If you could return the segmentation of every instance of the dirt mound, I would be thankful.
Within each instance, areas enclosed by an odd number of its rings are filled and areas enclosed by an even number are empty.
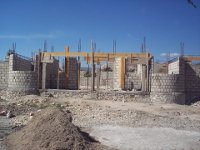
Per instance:
[[[70,112],[66,112],[59,109],[51,108],[47,108],[36,114],[35,115],[31,121],[26,126],[19,130],[13,133],[7,137],[6,142],[7,145],[9,150],[72,150],[93,149],[94,145],[92,147],[92,142],[88,135],[87,134],[80,131],[79,128],[74,125],[71,121],[72,121],[71,114]]]

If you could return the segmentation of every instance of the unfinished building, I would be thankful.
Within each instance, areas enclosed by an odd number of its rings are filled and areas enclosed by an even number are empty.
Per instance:
[[[93,52],[89,53],[83,52],[69,52],[69,47],[66,47],[64,52],[40,52],[32,59],[27,58],[13,52],[8,54],[5,60],[0,62],[0,89],[5,89],[12,92],[19,92],[29,94],[37,93],[39,89],[45,90],[48,89],[63,89],[81,91],[85,91],[88,93],[94,92],[109,91],[117,95],[117,91],[130,91],[119,93],[124,96],[127,92],[130,96],[135,93],[144,95],[150,95],[150,101],[156,102],[188,104],[199,99],[200,97],[200,64],[193,64],[192,61],[199,61],[200,57],[190,56],[179,57],[170,61],[161,69],[159,69],[159,65],[154,65],[153,56],[148,53],[101,53]],[[81,71],[81,62],[78,57],[82,57],[87,63],[87,64],[93,66]],[[55,58],[59,56],[65,58],[65,63],[63,67],[59,67],[59,60]]]

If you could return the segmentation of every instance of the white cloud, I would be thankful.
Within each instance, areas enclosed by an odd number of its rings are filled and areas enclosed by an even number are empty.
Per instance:
[[[181,55],[178,53],[170,53],[170,56],[175,57],[177,57]]]
[[[181,55],[178,53],[170,53],[170,57],[177,57]],[[161,53],[160,56],[165,57],[169,54],[167,53]]]
[[[58,35],[50,34],[31,34],[29,35],[0,35],[0,39],[30,39],[45,38],[56,38],[57,36]]]
[[[161,53],[160,56],[164,56],[163,57],[168,55],[166,54],[168,53]]]

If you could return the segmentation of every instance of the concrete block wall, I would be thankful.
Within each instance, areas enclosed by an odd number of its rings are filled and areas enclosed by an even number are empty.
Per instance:
[[[35,72],[31,71],[11,71],[13,72],[9,72],[8,83],[8,89],[11,90],[18,91],[22,90],[23,91],[33,91],[37,90],[37,74]]]
[[[194,101],[199,99],[200,97],[200,65],[196,64],[193,64],[189,62],[185,62],[181,57],[177,59],[177,60],[170,63],[169,64],[169,70],[168,68],[169,74],[171,73],[183,75],[183,81],[184,83],[183,88],[184,86],[185,100],[186,104],[189,104]]]
[[[101,70],[100,75],[100,82],[99,89],[107,89],[109,90],[113,89],[113,71],[109,71],[109,72]],[[80,83],[81,89],[86,89],[87,87],[87,81],[88,83],[88,87],[90,90],[91,86],[91,82],[92,78],[90,77],[84,77],[84,74],[88,71],[81,71],[80,74]],[[98,72],[100,72],[96,69],[95,86],[95,88],[97,88],[98,80],[99,80],[99,76]],[[107,79],[107,75],[108,77],[108,82]],[[113,69],[112,67],[111,65],[111,69]]]
[[[153,74],[152,77],[152,86],[151,91],[154,92],[160,92],[164,93],[175,92],[184,92],[184,77],[183,75],[173,74],[169,75],[171,74]]]
[[[170,62],[169,61],[168,68],[168,74],[184,74],[185,70],[185,64],[184,60],[180,57],[178,57],[178,58]]]
[[[152,77],[151,82],[152,80],[151,87],[151,100],[155,102],[173,103],[184,104],[185,104],[185,96],[184,89],[185,91],[184,84],[184,77],[183,75],[175,74],[153,74]]]
[[[170,63],[169,62],[168,69],[168,74],[180,74],[180,62],[181,61],[177,60],[175,61],[174,61]]]
[[[8,60],[4,61],[0,61],[0,89],[6,89],[8,85],[8,78],[9,64]]]
[[[103,71],[101,71],[100,80],[100,89],[113,89],[113,71],[109,72]],[[97,82],[97,77],[96,79],[96,84]],[[108,79],[107,77],[108,75]]]
[[[30,91],[30,93],[28,94],[34,93],[37,89],[37,74],[33,71],[33,66],[31,62],[23,58],[16,54],[11,54],[9,57],[9,64],[8,81],[8,90],[13,91]]]
[[[152,100],[156,100],[160,99],[163,101],[168,101],[168,99],[177,103],[177,99],[181,100],[185,99],[185,101],[180,102],[179,100],[178,103],[185,104],[189,104],[196,101],[200,99],[200,64],[193,64],[189,62],[185,62],[181,57],[168,63],[170,64],[169,65],[168,70],[169,75],[165,74],[162,76],[166,76],[166,77],[171,80],[167,80],[162,77],[155,77],[159,75],[154,75],[152,76],[152,80],[151,91],[152,89],[151,96]],[[160,78],[160,82],[156,81],[156,78]],[[163,84],[165,82],[168,84]],[[168,76],[171,75],[171,77]],[[179,82],[176,81],[180,80],[179,81]]]
[[[116,90],[121,90],[120,83],[120,73],[119,75],[120,70],[121,58],[115,58],[113,68],[113,89]]]
[[[84,89],[87,85],[87,77],[84,77],[84,73],[85,75],[86,71],[80,71],[80,85],[81,89]]]
[[[58,60],[54,58],[51,59],[53,59],[53,63],[47,63],[46,68],[46,88],[49,89],[56,89],[57,87],[58,72],[59,64]]]
[[[168,72],[167,73],[168,68],[167,70],[167,64],[165,63],[154,63],[154,67],[153,65],[154,68],[153,73],[163,73],[167,74]]]
[[[80,71],[80,88],[83,89],[88,89],[86,88],[91,89],[91,82],[92,78],[90,77],[86,77],[84,76],[87,71]],[[95,86],[97,83],[97,79],[95,76]]]
[[[78,66],[77,59],[72,57],[70,57],[69,60],[69,76],[67,86],[68,84],[68,89],[73,90],[77,90],[78,88]]]
[[[55,97],[75,98],[79,98],[89,100],[87,99],[96,100],[107,100],[114,101],[129,102],[133,101],[142,102],[148,102],[149,100],[149,96],[147,93],[143,92],[134,92],[136,93],[131,92],[113,91],[96,91],[94,92],[82,90],[61,90],[49,89],[47,90],[41,90],[40,93],[43,96],[47,96],[50,94],[54,96]]]
[[[126,74],[125,81],[125,89],[130,90],[134,90],[132,89],[139,91],[142,89],[142,83],[140,75],[139,75],[136,73],[131,72],[127,72]]]
[[[10,69],[12,68],[13,71],[33,71],[34,67],[31,61],[26,59],[21,56],[17,54],[11,54],[9,57],[10,65]]]
[[[113,62],[110,62],[102,64],[101,68],[100,77],[100,83],[99,88],[101,89],[112,90],[113,88],[113,71],[114,73],[113,68],[114,70],[113,66],[114,64]],[[108,71],[104,70],[108,67],[112,70]],[[99,81],[97,81],[98,79],[98,73],[97,74],[96,83]],[[99,71],[95,71],[97,72]]]
[[[126,69],[125,84],[125,89],[130,90],[134,89],[137,90],[141,90],[142,86],[141,74],[142,74],[141,68],[140,65],[136,64],[131,64],[131,59],[126,59]]]
[[[74,90],[78,89],[78,69],[77,62],[76,58],[69,57],[69,79],[67,82],[66,79],[65,72],[59,72],[59,79],[58,78],[59,62],[55,57],[54,58],[53,56],[49,62],[47,58],[44,63],[46,63],[46,89],[57,89],[58,80],[59,80],[59,85],[59,89],[69,89]],[[66,86],[67,83],[67,88]]]
[[[65,86],[66,82],[66,77],[65,72],[60,72],[59,75],[59,89],[66,89],[66,84]]]
[[[40,83],[40,87],[38,88],[42,88],[42,79],[43,67],[47,66],[46,67],[46,72],[45,70],[46,76],[46,86],[45,84],[46,89],[56,89],[57,87],[58,72],[59,64],[58,60],[54,57],[46,57],[40,56],[40,58],[39,57],[37,54],[35,57],[34,70],[37,74],[38,72],[38,66],[40,66],[40,70],[39,73],[40,79],[38,79]],[[38,65],[38,59],[39,59],[41,60],[40,65]]]
[[[60,72],[59,75],[59,88],[61,89],[65,89],[66,87],[65,83],[66,85],[67,83],[67,89],[75,90],[79,88],[77,87],[78,83],[78,69],[77,62],[76,58],[70,58],[69,61],[69,79],[70,80],[66,81],[65,73],[64,72]],[[47,66],[47,73],[46,88],[51,89],[55,89],[57,88],[58,70],[59,65],[58,60],[55,59],[53,62],[54,63],[48,63]]]
[[[200,64],[197,64],[185,63],[185,87],[186,99],[186,103],[189,104],[192,102],[200,99]]]

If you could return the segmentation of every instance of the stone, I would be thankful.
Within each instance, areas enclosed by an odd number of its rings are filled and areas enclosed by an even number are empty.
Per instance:
[[[16,116],[10,111],[8,111],[6,115],[7,118],[12,118]]]
[[[8,111],[1,111],[0,114],[0,116],[6,116],[7,112]]]

